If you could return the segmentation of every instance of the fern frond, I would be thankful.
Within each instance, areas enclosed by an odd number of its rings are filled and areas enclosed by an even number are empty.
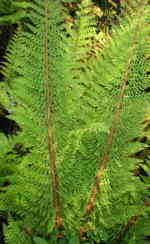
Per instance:
[[[111,243],[119,228],[133,216],[136,216],[145,200],[147,192],[147,186],[133,175],[133,170],[141,163],[140,159],[132,158],[133,154],[144,147],[139,141],[132,143],[131,141],[143,133],[143,121],[149,107],[149,101],[148,94],[144,92],[147,85],[145,81],[137,79],[134,70],[139,48],[145,43],[144,39],[147,34],[147,28],[144,22],[146,14],[145,9],[146,1],[142,1],[142,5],[136,9],[138,13],[134,12],[120,23],[120,28],[117,28],[102,54],[97,55],[97,60],[92,59],[86,63],[81,62],[87,58],[88,45],[95,34],[94,22],[89,0],[84,0],[80,6],[80,14],[81,18],[77,30],[71,30],[69,39],[64,31],[60,9],[56,2],[51,2],[39,0],[34,0],[31,5],[30,20],[25,26],[25,30],[19,30],[14,42],[10,45],[10,51],[3,69],[6,77],[10,84],[13,99],[17,102],[12,108],[11,118],[16,120],[23,130],[14,139],[15,143],[22,142],[25,147],[30,148],[30,153],[26,155],[18,166],[15,181],[8,189],[3,202],[3,206],[12,218],[6,234],[10,244],[22,237],[22,243],[32,243],[32,237],[39,236],[52,242],[57,242],[57,234],[60,229],[67,239],[72,238],[79,241],[79,233],[87,232],[89,238],[98,242],[103,241]]]
[[[30,8],[30,3],[29,5],[28,1],[24,1],[8,0],[2,0],[0,3],[0,25],[12,24],[16,24],[17,23],[21,20],[27,17],[27,15],[28,15],[26,10]]]
[[[60,84],[61,77],[63,80],[63,75],[56,74],[56,69],[61,70],[61,62],[58,60],[62,58],[61,40],[62,42],[61,31],[62,33],[61,16],[56,2],[49,6],[48,0],[42,1],[36,0],[31,5],[31,24],[27,24],[24,31],[20,30],[12,44],[10,44],[9,53],[6,58],[7,59],[3,69],[5,75],[5,79],[10,82],[10,87],[14,89],[13,98],[17,102],[17,106],[12,107],[12,111],[11,118],[15,118],[16,120],[23,129],[19,136],[14,139],[15,143],[22,141],[25,147],[31,148],[32,153],[27,156],[22,160],[22,164],[19,166],[19,170],[23,171],[23,174],[18,177],[15,184],[10,187],[6,198],[9,202],[10,196],[15,194],[16,196],[9,211],[17,210],[15,214],[24,216],[22,225],[28,228],[35,229],[40,232],[44,229],[44,233],[48,232],[48,228],[53,229],[53,226],[57,226],[61,225],[59,194],[56,169],[56,144],[53,133],[53,121],[57,120],[57,107],[55,113],[52,109],[52,96],[59,96],[60,93],[56,94],[51,93],[52,86],[57,86],[56,80]],[[26,196],[22,195],[20,197],[20,192],[24,192]],[[33,220],[33,216],[37,216],[37,220]],[[51,115],[54,113],[56,114],[55,118]],[[40,211],[37,203],[41,206]],[[33,174],[32,180],[29,176]],[[33,200],[33,195],[37,198]],[[47,174],[47,180],[44,179]],[[18,116],[15,115],[17,110]],[[59,121],[62,120],[60,116]],[[40,199],[46,200],[46,202]]]

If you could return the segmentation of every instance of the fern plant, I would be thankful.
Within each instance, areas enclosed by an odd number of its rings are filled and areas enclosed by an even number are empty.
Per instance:
[[[134,11],[120,22],[120,26],[115,29],[103,52],[98,54],[95,59],[84,62],[87,57],[87,50],[95,35],[95,21],[91,11],[91,0],[83,0],[79,7],[80,11],[77,27],[73,30],[68,30],[68,36],[65,30],[63,14],[58,1],[34,0],[30,5],[30,19],[23,30],[18,29],[17,33],[9,47],[2,69],[6,83],[5,91],[11,95],[11,100],[15,100],[15,106],[11,106],[11,117],[21,126],[22,130],[12,141],[16,144],[22,142],[25,148],[30,148],[30,153],[26,154],[17,168],[16,174],[6,192],[0,194],[0,210],[8,213],[9,226],[4,226],[5,238],[7,244],[54,243],[99,243],[103,242],[111,244],[118,243],[118,235],[120,243],[140,243],[138,238],[133,238],[135,231],[123,231],[126,225],[131,218],[140,214],[144,219],[148,208],[141,211],[148,197],[147,185],[133,175],[133,170],[140,165],[140,160],[131,156],[144,147],[139,141],[133,143],[132,140],[143,133],[143,121],[149,109],[149,97],[145,90],[149,84],[144,80],[136,79],[134,63],[138,55],[139,48],[146,49],[145,38],[148,32],[145,22],[147,15],[146,5],[147,1],[135,1]],[[144,242],[144,232],[140,239]]]
[[[23,19],[27,17],[27,11],[26,11],[29,7],[28,1],[20,0],[1,0],[0,5],[0,25],[10,24],[14,24],[18,23],[21,19]]]

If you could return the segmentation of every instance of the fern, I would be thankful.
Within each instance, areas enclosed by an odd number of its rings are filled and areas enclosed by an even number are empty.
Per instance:
[[[21,19],[23,19],[27,17],[27,11],[25,11],[29,8],[29,4],[28,1],[16,0],[1,0],[0,5],[0,25],[10,24],[14,24],[18,23]]]
[[[9,47],[6,61],[3,65],[3,73],[7,82],[7,91],[16,105],[11,107],[12,112],[10,116],[24,129],[12,140],[16,144],[22,142],[25,148],[30,148],[30,152],[22,158],[21,162],[17,167],[17,171],[13,183],[8,188],[6,193],[1,196],[2,209],[9,214],[9,225],[5,229],[6,243],[35,243],[42,240],[48,243],[55,243],[72,240],[76,243],[84,242],[86,238],[90,241],[113,243],[119,232],[132,216],[137,216],[147,198],[147,186],[133,175],[133,170],[140,165],[141,161],[130,156],[143,148],[140,142],[131,143],[133,139],[143,134],[143,121],[149,108],[149,96],[144,91],[147,86],[147,82],[136,78],[136,61],[139,56],[138,51],[140,47],[145,48],[145,38],[148,32],[145,23],[147,13],[145,9],[146,1],[136,5],[132,15],[120,21],[120,27],[117,27],[102,53],[97,54],[97,58],[87,61],[87,50],[95,35],[95,21],[92,13],[90,0],[83,0],[80,6],[79,18],[76,29],[68,31],[70,36],[67,37],[63,23],[63,16],[58,1],[34,0],[30,5],[30,19],[23,30],[19,30]],[[126,236],[121,239],[121,243],[125,243]],[[134,240],[129,235],[127,241]]]

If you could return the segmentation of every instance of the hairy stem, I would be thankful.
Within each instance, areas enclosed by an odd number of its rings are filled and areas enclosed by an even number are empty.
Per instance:
[[[48,0],[44,0],[45,10],[45,31],[44,50],[44,76],[46,93],[47,107],[47,115],[48,135],[48,145],[50,164],[51,173],[52,185],[53,205],[54,208],[56,213],[55,218],[55,224],[58,228],[62,225],[61,212],[60,201],[59,190],[58,179],[56,169],[56,154],[55,143],[53,127],[52,118],[52,94],[51,90],[49,86],[49,61],[48,52],[49,54],[48,45],[49,23],[49,19],[48,14],[49,16],[48,8],[49,2]]]
[[[141,25],[141,21],[140,16],[143,16],[143,11],[145,4],[146,1],[142,1],[140,7],[139,5],[139,10],[138,14],[139,18],[136,25],[134,32],[130,50],[129,51],[129,57],[125,68],[126,72],[124,74],[118,98],[118,102],[115,107],[115,111],[114,118],[112,122],[112,127],[110,128],[110,132],[107,139],[107,143],[105,148],[104,150],[104,154],[101,160],[98,165],[99,165],[99,169],[94,181],[94,185],[91,191],[89,199],[85,209],[85,215],[86,219],[88,218],[91,212],[94,208],[94,204],[96,200],[98,192],[100,191],[102,180],[104,174],[109,162],[109,157],[112,149],[114,138],[116,134],[120,121],[120,114],[121,116],[123,102],[126,88],[128,83],[128,76],[130,72],[132,57],[133,59],[134,50],[136,46],[136,41],[138,37],[138,30],[140,29]],[[80,231],[81,237],[85,231],[86,232],[85,228],[81,228]]]
[[[120,115],[122,110],[123,99],[125,94],[125,90],[127,85],[128,79],[128,75],[130,71],[130,67],[132,56],[132,54],[130,54],[130,57],[127,64],[126,69],[127,71],[125,72],[123,80],[122,85],[118,99],[119,101],[117,105],[116,105],[114,121],[113,119],[112,123],[112,127],[110,128],[110,132],[107,141],[107,143],[104,154],[99,164],[99,169],[97,174],[95,178],[95,184],[91,192],[90,198],[86,207],[86,215],[93,209],[95,200],[96,200],[96,196],[99,190],[101,184],[102,178],[103,175],[108,164],[109,158],[110,153],[112,148],[113,142],[114,136],[115,138],[116,133],[119,123],[120,119]]]
[[[127,223],[127,224],[124,225],[123,230],[119,232],[112,242],[112,244],[117,244],[122,242],[122,241],[125,237],[127,233],[128,233],[132,226],[136,224],[142,215],[137,215],[139,216],[132,216]],[[150,206],[150,200],[147,200],[144,204],[144,209],[142,209],[142,212],[145,211],[145,208]]]

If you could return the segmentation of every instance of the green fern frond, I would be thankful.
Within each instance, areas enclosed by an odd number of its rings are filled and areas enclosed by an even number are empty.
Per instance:
[[[147,186],[133,175],[133,170],[142,163],[140,159],[135,159],[131,155],[144,147],[140,142],[131,143],[132,139],[142,135],[144,127],[142,123],[149,108],[149,96],[144,91],[147,85],[145,78],[137,79],[135,70],[139,48],[144,46],[144,40],[148,32],[144,21],[146,16],[145,7],[146,1],[142,1],[142,5],[136,9],[137,13],[134,12],[120,23],[120,27],[115,30],[103,53],[98,55],[96,60],[92,59],[85,64],[81,60],[87,58],[88,45],[95,35],[94,18],[90,11],[90,0],[84,0],[80,6],[79,22],[77,30],[70,30],[68,38],[64,30],[63,17],[57,2],[51,2],[39,0],[34,0],[31,6],[30,19],[23,30],[19,30],[14,40],[10,46],[3,70],[8,86],[16,105],[11,107],[12,113],[10,117],[18,123],[22,129],[18,136],[13,139],[15,143],[23,142],[24,147],[30,148],[30,153],[25,156],[17,167],[17,173],[13,184],[8,189],[3,200],[3,208],[12,217],[6,232],[7,243],[33,243],[34,237],[40,236],[51,243],[57,242],[61,233],[68,240],[74,239],[79,241],[79,231],[82,239],[85,231],[91,240],[98,242],[103,241],[112,243],[118,231],[132,216],[136,216],[146,200],[147,192]],[[142,68],[139,64],[138,73],[144,71],[144,63]]]
[[[51,221],[51,225],[50,230],[55,223],[60,225],[59,201],[57,185],[55,158],[55,148],[56,144],[54,140],[51,116],[52,111],[51,104],[51,96],[55,96],[59,97],[59,92],[52,95],[50,90],[53,86],[57,86],[56,80],[60,82],[63,75],[56,72],[56,69],[61,70],[64,64],[58,60],[62,58],[60,46],[62,37],[60,33],[58,37],[58,31],[61,33],[61,24],[59,28],[59,22],[61,22],[61,17],[59,17],[57,4],[55,3],[49,6],[48,1],[36,1],[32,5],[32,20],[33,24],[28,24],[27,27],[29,31],[20,33],[17,37],[17,41],[13,43],[10,48],[12,51],[10,56],[15,53],[15,59],[14,61],[8,56],[5,72],[6,78],[11,80],[11,85],[14,90],[14,97],[21,99],[20,103],[13,107],[12,115],[23,129],[16,141],[22,141],[25,146],[32,148],[32,157],[31,154],[24,158],[19,170],[23,170],[24,174],[17,179],[18,184],[9,188],[8,199],[14,191],[17,195],[12,204],[12,212],[14,208],[18,209],[16,214],[20,214],[22,209],[23,211],[21,215],[24,216],[24,222],[26,226],[30,222],[31,228],[35,228],[34,225],[36,225],[39,231],[46,230]],[[28,194],[20,200],[20,193],[23,186],[26,180],[27,182],[27,188],[23,190]],[[41,213],[38,208],[35,207],[38,201],[41,206]],[[9,67],[13,64],[13,71],[7,73]],[[35,221],[32,216],[41,216],[41,221],[39,218]],[[30,169],[34,175],[30,183]],[[39,18],[39,13],[45,17],[44,21]],[[52,13],[51,22],[49,22],[49,16],[48,12]],[[14,74],[15,69],[15,78],[10,77],[10,74]],[[32,196],[36,195],[36,200],[32,201]],[[20,112],[16,118],[15,111]],[[47,203],[41,202],[42,197]],[[54,120],[57,120],[57,112]],[[33,146],[33,141],[37,144]],[[47,179],[45,182],[45,177],[47,174]],[[29,210],[31,214],[26,214]],[[36,189],[34,189],[34,184],[36,185]],[[43,212],[43,206],[46,211]],[[35,49],[34,53],[30,52]],[[51,62],[49,65],[49,59],[50,58]],[[51,52],[48,51],[50,47]],[[20,47],[22,51],[20,53]],[[28,85],[26,82],[28,79]],[[59,106],[59,100],[57,102]],[[28,218],[30,216],[30,221]]]
[[[0,5],[0,25],[10,24],[14,24],[18,23],[21,20],[26,18],[27,16],[28,15],[26,10],[30,8],[30,5],[28,1],[20,0],[1,0]]]

